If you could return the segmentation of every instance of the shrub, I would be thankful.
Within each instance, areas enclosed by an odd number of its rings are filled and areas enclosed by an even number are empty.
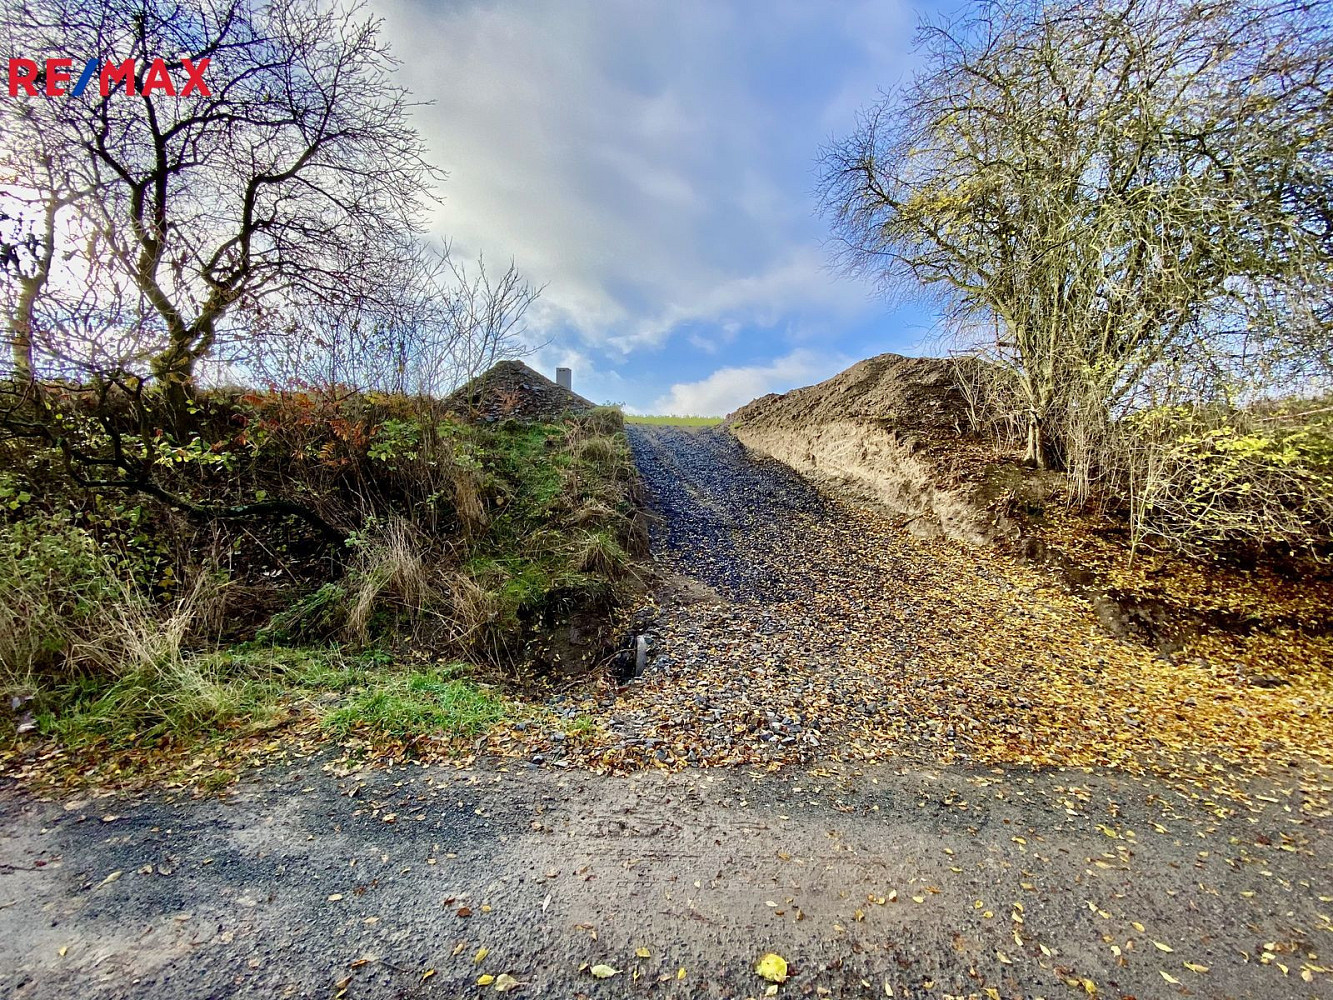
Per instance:
[[[133,593],[120,581],[87,532],[56,517],[38,516],[0,527],[0,659],[8,685],[72,661],[77,665],[104,667],[113,665],[117,652],[95,641],[108,633],[109,620],[140,609]]]
[[[1299,414],[1262,416],[1242,411],[1200,407],[1168,407],[1144,412],[1128,420],[1124,436],[1135,540],[1154,539],[1175,547],[1195,550],[1240,547],[1259,549],[1320,550],[1333,542],[1333,438],[1326,424],[1302,419]]]

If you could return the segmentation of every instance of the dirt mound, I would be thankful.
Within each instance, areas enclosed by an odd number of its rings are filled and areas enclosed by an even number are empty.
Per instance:
[[[940,431],[956,436],[967,423],[967,403],[959,384],[958,367],[962,362],[953,359],[913,358],[887,353],[860,362],[828,380],[781,395],[772,394],[759,398],[736,411],[728,418],[735,424],[784,426],[864,419],[880,422],[903,431]]]
[[[566,413],[594,409],[594,403],[561,386],[519,361],[502,361],[458,389],[445,400],[445,406],[489,420],[512,418],[537,420],[554,418]]]
[[[986,508],[987,484],[959,471],[986,465],[974,460],[978,444],[968,437],[968,404],[961,387],[959,365],[976,362],[885,354],[866,360],[817,385],[758,399],[729,415],[728,426],[745,447],[784,462],[804,474],[836,480],[845,487],[904,516],[904,525],[915,534],[928,537],[943,534],[979,546],[1014,531],[1005,519]]]

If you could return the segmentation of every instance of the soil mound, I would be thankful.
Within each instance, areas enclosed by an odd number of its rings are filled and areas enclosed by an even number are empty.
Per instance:
[[[974,470],[986,467],[972,453],[979,446],[969,435],[968,405],[959,366],[978,362],[885,354],[865,360],[821,383],[779,395],[764,396],[730,414],[727,425],[745,447],[778,460],[809,476],[830,478],[901,515],[906,528],[927,538],[943,534],[979,546],[1014,531],[1004,518],[987,509],[991,484],[977,481]]]
[[[967,424],[967,402],[961,390],[958,366],[964,363],[953,359],[913,358],[887,353],[860,362],[823,382],[780,395],[770,394],[739,408],[728,419],[737,424],[786,426],[848,420],[872,420],[906,431],[928,432],[938,430],[956,437]]]
[[[561,386],[519,361],[502,361],[458,389],[445,400],[445,406],[487,420],[511,418],[534,420],[552,419],[566,413],[584,411],[596,408],[594,403]]]

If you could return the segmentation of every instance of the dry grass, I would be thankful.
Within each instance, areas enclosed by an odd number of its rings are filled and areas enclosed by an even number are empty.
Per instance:
[[[363,544],[352,572],[345,629],[350,638],[363,643],[369,640],[372,616],[386,608],[401,616],[418,628],[428,615],[437,614],[439,607],[445,603],[446,591],[442,585],[438,563],[433,560],[430,541],[405,519],[393,518],[377,538]]]

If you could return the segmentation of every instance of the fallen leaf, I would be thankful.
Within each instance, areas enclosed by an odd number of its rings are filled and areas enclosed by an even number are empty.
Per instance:
[[[756,964],[755,971],[759,976],[773,983],[782,983],[787,979],[788,965],[784,958],[775,953],[767,953]]]
[[[645,947],[638,947],[635,953],[637,957],[644,959],[651,958],[650,950]]]
[[[521,985],[514,977],[507,973],[504,973],[495,978],[494,989],[499,992],[506,992],[515,989]]]
[[[1209,967],[1205,965],[1188,962],[1183,962],[1184,967],[1196,973],[1201,974],[1205,973],[1209,971]]]
[[[1172,984],[1179,984],[1179,980],[1178,980],[1163,970],[1159,970],[1159,973],[1166,982]]]
[[[591,967],[590,972],[595,978],[604,979],[617,975],[622,971],[605,964],[599,964]]]
[[[107,876],[98,884],[97,888],[113,883],[121,877],[123,873],[121,870],[115,870]]]
[[[1164,943],[1156,941],[1153,941],[1154,947],[1163,952],[1170,953],[1174,951],[1174,949],[1168,945]]]
[[[435,975],[435,968],[429,968],[423,972],[421,979],[423,982],[427,979]]]
[[[490,985],[495,982],[495,977],[490,974],[483,974],[477,978],[476,983],[477,985],[484,986]]]
[[[336,894],[331,894],[327,897],[327,901],[334,902],[340,901],[344,898],[343,894],[335,893]]]
[[[489,949],[483,945],[475,954],[473,960],[473,964],[480,964],[486,957],[489,953]]]

